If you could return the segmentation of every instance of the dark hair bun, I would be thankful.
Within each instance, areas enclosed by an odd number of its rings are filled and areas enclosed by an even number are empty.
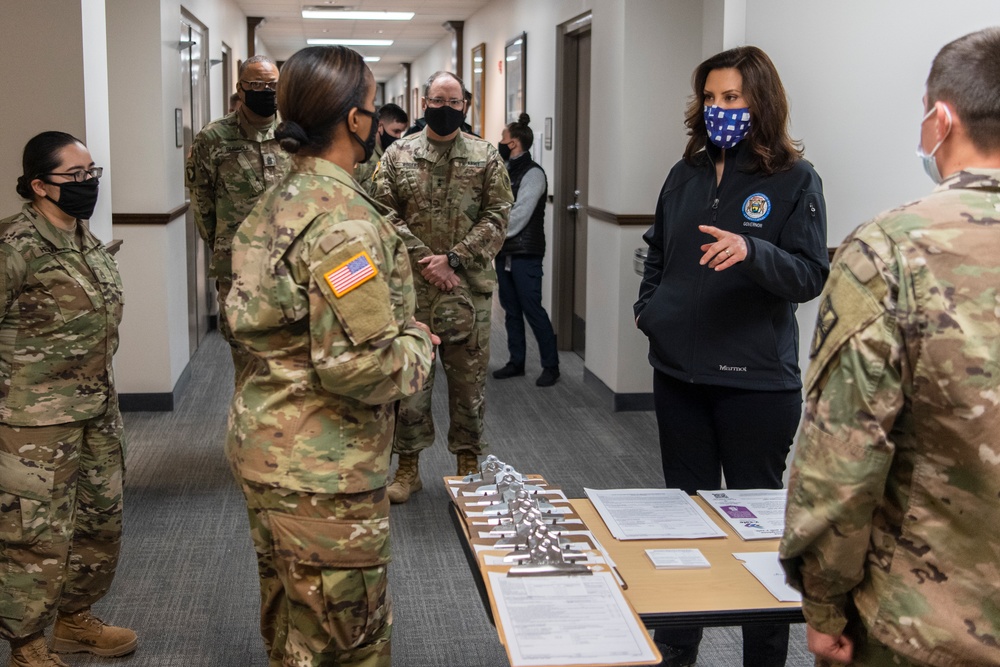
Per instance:
[[[530,116],[526,113],[521,113],[518,118],[518,123],[525,126],[528,126],[530,122]]]
[[[29,179],[22,175],[17,178],[16,192],[20,196],[25,199],[31,200],[34,199],[34,193],[31,187]]]
[[[283,149],[290,153],[295,153],[303,147],[311,143],[310,138],[302,126],[293,121],[283,121],[275,131],[275,137]]]

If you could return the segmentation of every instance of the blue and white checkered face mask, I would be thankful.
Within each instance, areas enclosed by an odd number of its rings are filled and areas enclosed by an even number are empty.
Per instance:
[[[717,106],[706,106],[703,113],[707,131],[710,141],[721,149],[728,149],[734,147],[744,138],[751,125],[749,108],[723,109]]]

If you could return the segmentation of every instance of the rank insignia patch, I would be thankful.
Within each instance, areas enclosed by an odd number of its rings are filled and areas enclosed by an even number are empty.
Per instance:
[[[366,251],[362,251],[335,268],[325,274],[324,277],[336,297],[340,298],[359,286],[377,275],[378,271]]]
[[[828,294],[823,300],[820,306],[817,318],[817,322],[809,355],[810,359],[815,358],[825,342],[827,338],[838,322],[839,318],[833,306],[831,298]]]
[[[744,201],[742,209],[745,217],[752,222],[760,222],[767,218],[771,209],[771,203],[768,197],[762,193],[756,193],[751,195]]]

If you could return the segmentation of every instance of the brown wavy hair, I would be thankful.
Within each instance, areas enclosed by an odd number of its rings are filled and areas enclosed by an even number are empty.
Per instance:
[[[685,121],[689,138],[684,154],[684,160],[690,163],[696,162],[696,155],[706,148],[708,137],[703,114],[704,104],[704,89],[709,73],[714,70],[732,68],[740,72],[742,79],[742,94],[749,107],[752,124],[745,139],[753,171],[760,171],[768,175],[789,169],[804,155],[801,142],[792,140],[788,132],[789,110],[787,96],[776,69],[769,57],[759,48],[752,46],[741,46],[712,56],[697,67],[692,76],[693,94],[686,109]]]

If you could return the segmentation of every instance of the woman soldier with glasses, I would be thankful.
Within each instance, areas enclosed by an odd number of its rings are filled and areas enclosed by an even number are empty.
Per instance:
[[[23,174],[17,180],[17,193],[27,201],[21,212],[0,222],[0,513],[0,633],[12,646],[10,666],[19,667],[51,667],[65,664],[47,647],[43,631],[54,622],[52,649],[58,652],[88,652],[108,658],[134,651],[137,641],[134,631],[106,625],[89,611],[109,590],[116,568],[122,529],[123,427],[112,371],[122,310],[122,290],[116,262],[84,223],[95,211],[102,168],[95,166],[88,150],[79,140],[64,132],[44,132],[29,140],[23,152]]]

